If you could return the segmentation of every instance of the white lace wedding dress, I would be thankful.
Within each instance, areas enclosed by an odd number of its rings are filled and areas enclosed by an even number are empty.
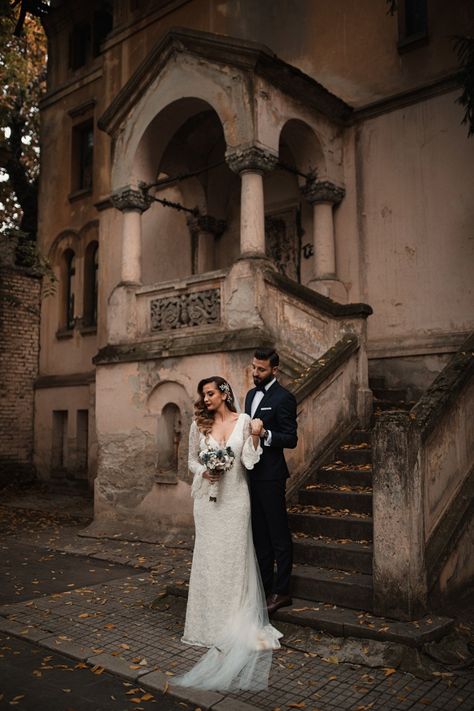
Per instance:
[[[223,474],[217,486],[217,502],[209,501],[209,482],[201,476],[206,468],[199,460],[199,452],[209,446],[220,447],[210,435],[204,436],[193,421],[189,441],[189,467],[194,476],[191,494],[194,499],[195,541],[183,642],[211,648],[186,675],[172,679],[174,684],[209,689],[266,689],[271,662],[271,650],[279,647],[279,639],[282,635],[269,623],[264,594],[254,550],[251,527],[249,494],[246,469],[251,470],[259,459],[262,451],[260,446],[255,450],[250,433],[250,416],[241,413],[226,444],[232,448],[235,458],[232,468]]]

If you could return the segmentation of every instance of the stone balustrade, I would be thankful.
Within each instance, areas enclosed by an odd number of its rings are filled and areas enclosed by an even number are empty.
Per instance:
[[[474,576],[474,527],[472,523],[472,499],[474,491],[474,379],[474,334],[465,343],[410,412],[398,411],[384,412],[378,419],[373,435],[374,577],[374,608],[376,613],[401,619],[416,619],[426,610],[430,593],[436,587],[441,594],[451,593]]]

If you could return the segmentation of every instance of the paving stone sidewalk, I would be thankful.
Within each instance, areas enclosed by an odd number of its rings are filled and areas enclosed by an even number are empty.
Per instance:
[[[64,592],[0,607],[0,630],[33,640],[50,649],[54,649],[92,665],[96,665],[133,681],[137,680],[145,688],[167,690],[203,709],[210,708],[222,711],[247,711],[251,708],[284,710],[293,708],[314,711],[386,709],[391,710],[432,708],[447,711],[474,711],[474,678],[472,673],[439,672],[430,679],[424,680],[394,670],[339,663],[330,658],[323,660],[317,655],[285,647],[274,653],[269,689],[263,692],[227,694],[172,688],[172,677],[187,670],[202,655],[202,650],[188,647],[180,642],[185,610],[185,598],[165,596],[167,585],[186,586],[191,558],[190,542],[184,540],[168,546],[134,541],[95,539],[77,535],[82,526],[72,520],[52,526],[32,523],[29,530],[7,529],[7,535],[48,549],[89,556],[92,567],[94,558],[132,565],[128,576],[84,588],[72,588]]]

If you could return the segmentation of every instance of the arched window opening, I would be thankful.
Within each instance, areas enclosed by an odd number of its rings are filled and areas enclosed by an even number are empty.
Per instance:
[[[157,478],[159,482],[177,483],[178,463],[178,454],[181,437],[182,426],[181,413],[179,407],[173,403],[168,403],[164,407],[158,420],[157,435]]]
[[[75,260],[75,254],[73,250],[67,249],[64,253],[65,272],[64,287],[64,315],[65,327],[70,330],[74,328],[75,320],[74,307],[76,283]]]
[[[84,288],[84,326],[89,327],[97,326],[98,285],[98,243],[95,241],[89,244],[86,250],[85,259]]]

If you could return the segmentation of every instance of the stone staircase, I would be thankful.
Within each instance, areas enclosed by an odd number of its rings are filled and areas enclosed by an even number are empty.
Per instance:
[[[316,470],[298,493],[298,502],[288,509],[294,545],[294,564],[292,580],[293,606],[277,611],[275,619],[299,625],[308,626],[340,636],[355,636],[394,640],[415,646],[445,633],[450,623],[442,618],[430,620],[428,624],[418,623],[416,636],[410,624],[373,616],[372,550],[373,530],[372,507],[372,465],[371,430],[378,415],[386,409],[410,409],[412,404],[404,390],[387,388],[382,380],[370,382],[374,397],[374,405],[371,427],[366,430],[356,430],[336,451],[332,460]]]
[[[411,409],[413,403],[407,400],[407,392],[385,388],[383,381],[370,381],[374,397],[374,408],[370,428],[366,430],[355,430],[347,440],[337,448],[332,460],[317,469],[298,492],[298,502],[288,508],[294,547],[294,564],[292,580],[292,606],[278,610],[274,617],[275,621],[314,629],[339,637],[353,637],[395,642],[413,647],[420,647],[425,643],[440,639],[453,628],[453,619],[433,615],[411,622],[404,622],[373,615],[372,556],[373,523],[372,516],[372,465],[371,430],[379,414],[386,409]],[[166,588],[169,596],[187,597],[187,587],[171,584]]]

